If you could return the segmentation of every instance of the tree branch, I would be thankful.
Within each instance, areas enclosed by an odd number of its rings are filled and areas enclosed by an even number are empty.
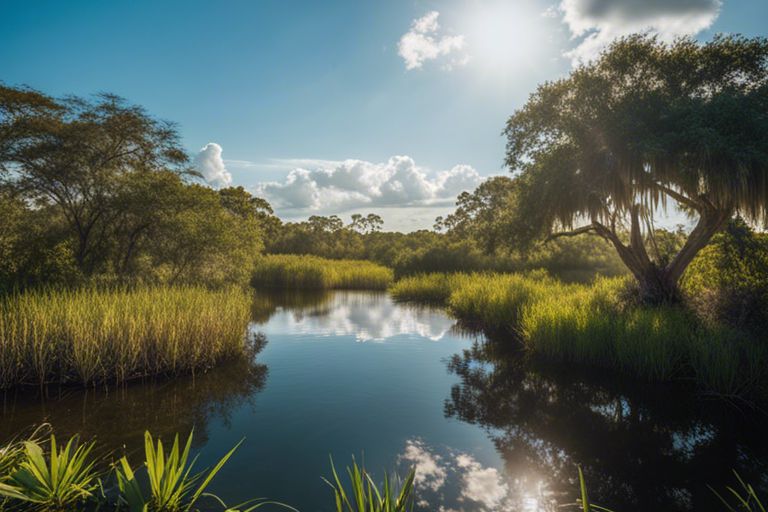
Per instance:
[[[569,231],[568,231],[549,234],[543,243],[546,243],[554,239],[562,237],[571,237],[596,230],[595,225],[588,225]]]
[[[703,205],[698,201],[686,196],[675,190],[670,187],[654,182],[654,186],[662,192],[668,195],[680,203],[690,207],[699,212],[703,209]]]

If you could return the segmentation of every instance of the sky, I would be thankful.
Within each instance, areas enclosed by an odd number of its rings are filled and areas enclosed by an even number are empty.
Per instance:
[[[537,84],[566,75],[575,66],[590,59],[615,37],[643,30],[667,39],[686,34],[704,41],[719,33],[768,36],[768,0],[480,0],[234,1],[162,0],[90,1],[0,0],[0,80],[9,85],[27,85],[56,96],[71,94],[84,96],[108,90],[144,107],[154,116],[176,122],[184,145],[212,188],[239,184],[270,201],[282,218],[299,220],[314,215],[379,212],[387,230],[411,230],[431,227],[435,217],[451,210],[458,192],[475,188],[486,177],[510,172],[503,167],[505,141],[501,134],[506,119],[524,103]]]

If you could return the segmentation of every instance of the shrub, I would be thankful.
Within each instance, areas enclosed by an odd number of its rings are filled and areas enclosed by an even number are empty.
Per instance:
[[[746,330],[754,334],[765,334],[761,332],[768,323],[768,235],[754,233],[740,218],[730,223],[725,231],[715,236],[711,243],[703,249],[690,265],[683,279],[683,290],[692,306],[703,319],[711,324],[724,323],[734,328]]]

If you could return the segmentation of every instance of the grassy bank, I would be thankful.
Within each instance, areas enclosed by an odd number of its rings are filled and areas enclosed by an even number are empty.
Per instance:
[[[267,255],[259,259],[252,280],[253,286],[273,288],[330,289],[359,289],[384,290],[393,280],[393,273],[391,269],[368,261],[354,260],[335,260],[306,255]]]
[[[620,371],[653,381],[693,379],[702,390],[731,397],[764,397],[768,351],[741,332],[717,325],[706,325],[682,306],[644,307],[623,304],[621,294],[627,284],[623,278],[601,279],[590,285],[568,284],[540,275],[530,276],[515,274],[426,274],[401,280],[390,289],[393,297],[399,300],[429,300],[443,302],[456,317],[494,331],[512,332],[517,335],[530,354],[544,359]]]
[[[53,290],[14,294],[0,298],[0,389],[23,384],[120,382],[143,376],[176,374],[209,368],[221,360],[242,353],[245,346],[247,325],[250,313],[250,298],[246,292],[236,289],[213,291],[197,287],[160,287],[129,290]]]

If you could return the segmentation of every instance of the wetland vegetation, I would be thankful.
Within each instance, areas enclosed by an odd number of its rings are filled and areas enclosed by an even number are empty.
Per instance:
[[[598,59],[553,82],[543,83],[506,123],[506,164],[515,174],[495,177],[458,196],[455,211],[436,220],[433,231],[385,232],[379,215],[313,216],[304,221],[281,221],[268,202],[240,187],[212,188],[202,183],[175,126],[112,94],[58,98],[30,88],[0,85],[0,378],[4,418],[23,417],[27,427],[50,418],[34,405],[60,399],[58,417],[70,436],[61,448],[54,436],[4,444],[0,452],[0,508],[55,510],[100,506],[140,511],[193,510],[213,477],[231,457],[230,444],[208,474],[190,478],[192,435],[182,447],[177,436],[168,452],[155,436],[144,434],[145,459],[133,466],[128,452],[109,472],[94,461],[97,440],[78,436],[111,425],[105,437],[129,439],[134,449],[151,422],[163,425],[162,436],[197,431],[207,443],[205,425],[221,435],[233,423],[246,430],[256,413],[241,403],[262,393],[267,373],[261,362],[265,336],[284,340],[273,351],[278,394],[264,396],[271,425],[258,433],[289,456],[282,478],[298,464],[315,471],[318,443],[328,442],[345,451],[365,437],[384,465],[405,445],[398,461],[417,466],[397,489],[385,475],[383,487],[353,463],[350,492],[332,467],[331,490],[338,511],[430,509],[426,495],[452,483],[457,503],[473,501],[492,511],[535,499],[524,478],[502,482],[499,467],[537,477],[569,498],[535,495],[542,508],[572,502],[573,468],[606,506],[677,510],[714,510],[697,482],[723,487],[733,469],[765,491],[765,443],[744,424],[763,425],[768,389],[768,235],[768,40],[721,35],[704,44],[683,38],[669,44],[641,34],[617,40]],[[234,483],[225,488],[244,503],[229,509],[216,497],[212,504],[228,511],[275,505],[241,496],[245,481],[230,473]],[[444,313],[406,301],[442,306],[477,338],[470,348]],[[673,205],[691,227],[661,228],[656,220]],[[701,397],[718,397],[726,417],[711,419],[700,408]],[[88,393],[114,393],[88,423]],[[448,451],[438,456],[410,427],[441,438]],[[744,483],[742,509],[759,508],[756,491]],[[318,491],[294,491],[301,504],[316,503]],[[433,405],[448,388],[451,396],[436,416]],[[472,494],[482,475],[493,492]],[[80,414],[67,398],[72,394],[83,400]],[[403,349],[399,335],[422,344]],[[481,445],[488,451],[477,458],[470,450]],[[582,509],[591,509],[582,484]],[[462,421],[446,428],[445,417]]]

